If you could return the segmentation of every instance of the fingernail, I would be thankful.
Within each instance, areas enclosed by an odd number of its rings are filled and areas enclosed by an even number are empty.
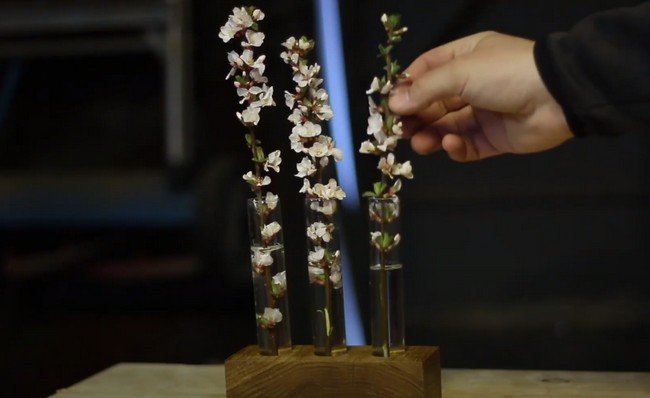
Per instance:
[[[404,106],[408,99],[408,89],[405,87],[396,86],[398,87],[393,88],[390,95],[390,108],[397,106],[397,107]]]

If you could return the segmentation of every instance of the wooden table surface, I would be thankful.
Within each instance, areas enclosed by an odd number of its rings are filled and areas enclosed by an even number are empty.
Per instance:
[[[563,398],[585,397],[592,398],[650,398],[650,373],[551,371],[501,370],[444,369],[442,373],[442,398],[540,398],[544,397]],[[224,366],[220,365],[149,364],[137,363],[120,363],[68,388],[58,391],[53,397],[60,398],[124,398],[128,397],[151,398],[191,397],[200,398],[226,398]]]

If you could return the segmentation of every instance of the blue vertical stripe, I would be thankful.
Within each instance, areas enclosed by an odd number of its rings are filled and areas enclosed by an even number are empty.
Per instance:
[[[339,183],[348,196],[343,201],[343,206],[354,211],[358,211],[360,205],[356,170],[354,160],[355,149],[352,138],[347,89],[343,45],[338,0],[315,0],[315,7],[317,26],[317,47],[323,70],[324,83],[330,97],[330,102],[335,116],[329,122],[331,134],[344,155],[344,159],[336,163],[336,170]],[[348,345],[365,345],[364,332],[360,314],[348,252],[344,239],[341,239],[343,263],[348,266],[343,267],[345,306],[345,317],[347,336]]]

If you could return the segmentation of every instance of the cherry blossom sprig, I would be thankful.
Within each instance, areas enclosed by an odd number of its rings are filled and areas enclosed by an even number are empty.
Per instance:
[[[403,135],[402,124],[399,117],[391,112],[388,106],[389,95],[397,80],[408,77],[400,72],[401,68],[398,62],[392,59],[391,53],[395,44],[401,41],[403,34],[407,31],[407,27],[400,27],[400,15],[381,15],[381,21],[387,34],[387,40],[385,44],[380,44],[378,57],[383,58],[385,62],[384,70],[385,74],[380,77],[374,77],[370,87],[366,92],[368,96],[370,114],[368,121],[367,134],[372,137],[362,143],[359,152],[366,154],[372,154],[380,156],[378,167],[382,174],[382,180],[373,184],[373,190],[364,192],[363,197],[390,197],[395,195],[402,187],[400,176],[409,179],[413,178],[412,167],[409,160],[403,163],[396,162],[394,151]],[[388,185],[389,180],[394,181],[393,186]]]
[[[394,152],[403,133],[400,118],[392,113],[388,106],[390,92],[398,80],[408,76],[400,72],[401,67],[397,61],[393,59],[391,53],[396,43],[400,42],[407,28],[400,26],[400,16],[383,14],[380,18],[388,38],[385,43],[379,45],[379,57],[385,61],[383,76],[373,78],[370,88],[365,92],[368,96],[369,112],[367,134],[372,137],[362,143],[359,152],[367,154],[373,154],[379,156],[378,168],[381,173],[381,180],[373,184],[373,190],[364,192],[363,197],[386,199],[390,202],[383,201],[369,204],[369,215],[372,225],[377,225],[379,230],[370,232],[370,244],[376,251],[379,269],[380,336],[382,344],[381,350],[384,357],[390,357],[389,328],[389,313],[390,309],[388,292],[387,267],[391,251],[395,250],[401,239],[400,234],[395,232],[391,233],[391,225],[399,215],[399,199],[397,195],[402,185],[400,176],[411,180],[413,176],[410,160],[399,164],[396,160]],[[394,181],[390,187],[389,181]]]
[[[248,131],[245,135],[247,145],[251,152],[254,169],[243,175],[243,179],[249,184],[252,191],[261,200],[263,196],[263,188],[271,183],[271,178],[263,173],[272,170],[277,173],[282,160],[280,151],[276,150],[266,155],[256,134],[256,128],[260,121],[260,112],[263,107],[276,106],[273,97],[273,87],[268,85],[268,78],[264,76],[265,68],[265,55],[256,56],[255,52],[264,42],[265,37],[264,33],[259,31],[258,22],[264,19],[265,14],[254,6],[239,8],[235,7],[227,22],[220,30],[219,37],[226,43],[234,39],[241,39],[242,52],[230,51],[227,57],[231,68],[225,79],[233,77],[237,95],[241,97],[240,104],[246,104],[246,108],[236,114],[237,118]]]
[[[299,192],[304,194],[308,197],[317,197],[325,199],[345,199],[345,193],[332,177],[327,184],[323,184],[323,171],[330,163],[330,158],[340,162],[343,155],[341,150],[337,147],[334,139],[324,133],[320,123],[331,119],[333,115],[329,102],[329,95],[325,89],[321,87],[323,80],[320,76],[320,65],[316,63],[310,64],[307,57],[314,47],[314,41],[303,36],[298,39],[291,37],[282,44],[286,50],[281,53],[282,60],[291,67],[293,74],[293,80],[296,84],[294,92],[285,91],[285,103],[292,112],[288,118],[294,125],[292,132],[289,137],[292,149],[297,153],[301,153],[305,155],[297,165],[297,172],[296,177],[303,178],[303,185]]]
[[[303,179],[303,184],[299,191],[307,198],[315,198],[309,205],[312,212],[308,217],[308,225],[306,231],[309,243],[308,266],[309,280],[311,284],[323,286],[325,300],[323,308],[316,311],[324,316],[325,348],[326,355],[330,355],[334,344],[333,339],[336,322],[332,322],[332,313],[334,292],[342,288],[342,261],[338,243],[334,241],[337,201],[345,198],[346,194],[333,177],[324,182],[327,167],[334,161],[342,160],[343,153],[336,145],[335,140],[323,132],[321,124],[331,119],[334,115],[329,103],[329,94],[322,86],[323,80],[320,76],[321,66],[317,63],[310,63],[308,58],[315,45],[314,41],[303,36],[299,38],[290,37],[283,44],[284,50],[280,56],[291,69],[295,86],[293,92],[285,91],[285,104],[292,111],[288,118],[294,125],[289,138],[292,150],[303,155],[301,161],[296,165],[297,172],[295,176]]]
[[[258,22],[264,19],[265,15],[261,10],[253,6],[234,8],[225,25],[221,27],[219,36],[225,44],[234,39],[240,39],[242,52],[230,51],[227,56],[231,68],[225,79],[233,77],[237,95],[242,99],[238,102],[247,106],[240,112],[236,112],[237,118],[246,129],[245,140],[251,152],[254,168],[242,177],[248,183],[258,202],[256,210],[259,221],[260,247],[251,247],[251,262],[254,274],[263,277],[266,291],[266,306],[263,312],[256,315],[258,325],[268,331],[272,340],[272,353],[277,355],[278,345],[275,326],[283,320],[283,315],[278,306],[278,300],[285,296],[287,290],[285,270],[272,275],[271,266],[274,261],[272,253],[280,249],[273,244],[283,227],[276,221],[267,223],[268,217],[278,204],[278,196],[263,189],[271,183],[271,177],[265,174],[271,171],[279,173],[282,160],[280,150],[275,150],[267,155],[262,147],[262,143],[255,133],[260,120],[260,112],[263,107],[276,106],[273,97],[273,87],[268,85],[268,78],[264,76],[266,55],[256,55],[256,51],[264,43],[265,35],[259,29]]]

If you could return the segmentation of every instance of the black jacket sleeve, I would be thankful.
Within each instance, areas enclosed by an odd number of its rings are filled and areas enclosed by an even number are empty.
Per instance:
[[[577,136],[588,135],[615,135],[630,132],[642,132],[650,135],[650,0],[635,7],[621,8],[594,14],[581,21],[568,32],[554,33],[536,42],[534,50],[535,60],[540,74],[549,91],[561,106],[571,129]]]

